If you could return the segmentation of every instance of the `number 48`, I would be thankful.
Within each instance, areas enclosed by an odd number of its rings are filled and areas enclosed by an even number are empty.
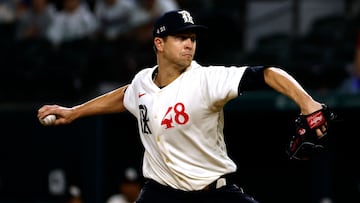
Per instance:
[[[165,125],[165,129],[171,128],[174,127],[173,124],[174,122],[178,124],[182,125],[188,122],[189,118],[189,115],[185,112],[185,108],[184,104],[180,103],[178,103],[173,106],[174,107],[169,107],[161,122],[161,125]],[[172,112],[176,113],[175,114],[174,119],[172,118],[171,113]]]

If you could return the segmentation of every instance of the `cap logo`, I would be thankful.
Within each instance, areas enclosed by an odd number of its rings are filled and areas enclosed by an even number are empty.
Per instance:
[[[184,21],[184,23],[189,23],[194,24],[193,19],[189,12],[187,11],[180,11],[177,13],[181,14]]]
[[[199,25],[195,25],[194,20],[190,13],[191,12],[189,12],[185,10],[177,10],[175,11],[170,11],[164,14],[160,17],[157,20],[154,25],[153,33],[153,37],[158,36],[173,34],[177,32],[185,31],[191,29],[195,31],[201,30],[199,29],[201,28],[207,28]]]
[[[158,29],[157,29],[156,33],[158,34],[162,32],[166,31],[166,27],[164,26],[162,26]]]

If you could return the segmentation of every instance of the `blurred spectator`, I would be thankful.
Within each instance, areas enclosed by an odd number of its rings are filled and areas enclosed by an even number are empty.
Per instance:
[[[0,0],[0,54],[2,58],[0,61],[0,67],[6,67],[11,66],[14,58],[12,54],[14,50],[13,51],[13,47],[15,28],[15,24],[18,13],[18,10],[20,6],[20,2],[17,0]],[[7,81],[7,77],[3,77],[11,70],[8,68],[0,68],[0,76],[4,76],[0,78],[0,85],[5,84],[9,84],[5,81]]]
[[[151,31],[153,23],[158,16],[168,11],[173,10],[179,9],[179,5],[177,1],[175,0],[134,0],[137,2],[138,6],[136,10],[134,10],[132,20],[132,24],[136,26],[137,28],[136,34],[137,40],[142,41],[151,41],[152,37],[152,31]]]
[[[23,75],[25,80],[36,80],[36,77],[48,67],[52,54],[52,47],[47,38],[46,33],[51,23],[56,12],[56,7],[47,0],[30,0],[22,3],[26,6],[26,10],[18,17],[15,32],[15,45],[16,50],[14,54],[16,58],[20,58],[23,60],[16,60],[14,63]]]
[[[97,18],[100,22],[100,26],[99,33],[106,39],[110,40],[117,39],[118,37],[123,35],[131,29],[131,15],[136,5],[132,0],[97,0],[94,7],[94,11]]]
[[[124,173],[124,177],[120,180],[120,182],[118,186],[118,193],[113,195],[109,197],[106,203],[131,203],[135,202],[140,192],[142,184],[141,185],[141,180],[139,176],[139,174],[135,168],[130,167],[126,169]]]
[[[17,23],[16,33],[16,37],[18,40],[27,39],[46,39],[46,34],[47,30],[53,19],[53,17],[56,11],[56,7],[51,3],[48,2],[48,0],[31,0],[30,3],[29,8],[26,9],[23,14],[19,16]]]
[[[129,76],[134,74],[147,65],[156,63],[154,55],[148,53],[153,51],[152,32],[152,26],[155,19],[161,14],[167,11],[178,9],[179,6],[176,0],[99,0],[95,6],[95,11],[96,15],[100,20],[101,26],[107,27],[101,27],[107,34],[105,40],[100,40],[96,49],[97,57],[96,62],[92,64],[90,72],[96,74],[89,74],[88,83],[95,84],[99,84],[98,89],[96,94],[101,93],[127,82]],[[100,63],[102,70],[100,74],[98,69]]]
[[[99,25],[98,21],[88,4],[86,0],[64,0],[61,7],[58,8],[58,12],[55,14],[54,19],[47,32],[47,36],[54,48],[54,54],[52,63],[53,67],[51,67],[59,73],[56,75],[67,75],[64,79],[68,85],[70,82],[76,96],[76,92],[85,90],[84,78],[92,58],[92,52],[93,48],[92,43]],[[67,90],[67,95],[71,95],[70,94]]]
[[[46,36],[47,30],[52,22],[56,9],[54,5],[48,2],[48,0],[28,0],[30,1],[26,4],[27,8],[18,18],[15,31],[15,50],[14,57],[19,58],[23,60],[17,60],[13,62],[14,66],[18,68],[23,77],[23,80],[37,80],[39,75],[46,69],[48,69],[52,54],[52,47]]]
[[[15,31],[16,22],[18,17],[25,9],[24,3],[19,0],[0,0],[0,52],[1,56],[6,59],[8,57],[4,57],[4,53],[7,54],[9,48],[12,47],[12,43],[15,39],[14,35]],[[2,65],[1,61],[0,65]]]
[[[131,46],[128,47],[128,54],[125,56],[127,61],[127,66],[131,74],[136,73],[145,66],[153,64],[156,65],[155,56],[148,53],[153,51],[152,30],[153,24],[157,17],[164,13],[168,11],[173,10],[179,9],[178,1],[174,0],[135,0],[138,5],[132,13],[132,17],[131,24],[134,25],[134,29],[132,29],[131,35],[135,43]]]
[[[217,8],[216,5],[216,0],[195,0],[197,1],[189,0],[177,0],[178,3],[181,8],[185,8],[189,11],[192,11],[192,13],[196,13],[196,15],[203,14],[203,15],[211,12],[215,9]],[[227,0],[226,2],[228,2]]]
[[[349,66],[350,68],[349,73],[349,77],[345,79],[342,83],[339,88],[339,91],[343,93],[360,93],[360,29],[358,32],[357,38],[354,55],[354,63]]]
[[[132,72],[128,68],[127,57],[134,54],[128,48],[134,46],[134,40],[130,32],[132,28],[131,21],[132,12],[133,12],[137,5],[133,0],[96,0],[94,7],[94,12],[100,24],[97,33],[96,48],[96,56],[89,70],[86,77],[88,85],[96,88],[95,94],[106,91],[126,81],[131,73]],[[99,73],[98,68],[100,65],[102,69]]]
[[[69,188],[69,193],[67,198],[66,199],[65,203],[83,203],[83,200],[80,188],[74,185],[71,185]]]
[[[98,28],[99,24],[94,14],[91,10],[86,1],[80,0],[63,0],[63,8],[61,8],[59,12],[56,13],[53,23],[50,26],[48,30],[47,35],[49,39],[54,45],[58,45],[64,42],[88,38],[92,37],[95,33]]]
[[[22,3],[18,0],[1,0],[0,3],[0,24],[5,23],[14,23],[17,17],[18,9],[21,4]]]

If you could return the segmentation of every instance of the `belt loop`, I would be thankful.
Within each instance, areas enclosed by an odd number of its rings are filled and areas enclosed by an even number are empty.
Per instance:
[[[216,189],[220,188],[226,185],[226,179],[224,178],[219,178],[216,182]]]
[[[203,190],[208,191],[208,190],[217,189],[222,187],[226,185],[227,183],[226,178],[224,177],[220,177],[220,178],[216,180],[210,184],[206,186]]]

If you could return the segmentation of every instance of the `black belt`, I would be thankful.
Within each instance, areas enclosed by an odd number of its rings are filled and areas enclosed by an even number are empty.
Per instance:
[[[205,187],[201,190],[196,191],[207,191],[214,190],[229,184],[231,177],[230,179],[231,174],[227,174],[220,177]],[[179,191],[178,189],[174,189],[168,186],[163,185],[151,179],[145,178],[145,184],[148,184],[152,186],[153,187],[157,187],[159,191],[160,190],[163,189],[169,191]]]

